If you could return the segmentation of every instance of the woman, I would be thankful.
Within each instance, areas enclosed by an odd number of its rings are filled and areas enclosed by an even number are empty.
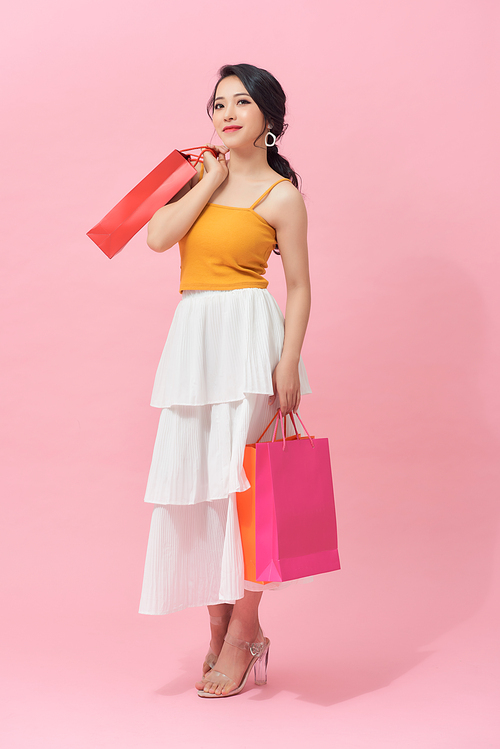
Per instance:
[[[284,414],[297,411],[302,393],[310,391],[300,354],[311,306],[306,237],[307,217],[295,174],[274,143],[285,131],[285,93],[271,73],[247,64],[224,66],[207,108],[223,146],[212,146],[218,158],[207,152],[196,176],[167,205],[156,212],[148,226],[148,245],[160,253],[180,243],[182,300],[176,312],[155,380],[152,404],[162,409],[146,496],[154,505],[140,609],[141,613],[166,613],[190,606],[208,605],[211,628],[210,650],[203,665],[204,678],[196,685],[201,697],[223,697],[241,692],[252,666],[256,666],[256,682],[265,683],[269,642],[259,626],[258,609],[264,585],[245,581],[235,494],[249,487],[243,468],[244,446],[256,441],[279,406]],[[277,244],[281,255],[287,284],[286,323],[273,297],[267,291],[264,275],[269,255]]]

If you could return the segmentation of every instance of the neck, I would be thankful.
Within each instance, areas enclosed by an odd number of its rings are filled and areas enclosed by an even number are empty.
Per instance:
[[[234,176],[251,177],[257,177],[270,169],[267,160],[267,149],[258,148],[252,145],[248,148],[242,149],[232,149],[230,152],[230,157],[228,165],[229,173]]]

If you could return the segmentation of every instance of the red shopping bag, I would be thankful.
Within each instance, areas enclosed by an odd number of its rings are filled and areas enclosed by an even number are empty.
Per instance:
[[[276,414],[276,424],[272,441],[246,446],[244,467],[251,484],[251,489],[236,496],[245,563],[245,579],[257,582],[285,581],[340,569],[340,564],[337,545],[337,531],[328,440],[299,436],[292,416],[296,435],[276,442],[278,419],[282,423],[281,411]]]
[[[87,234],[110,259],[117,254],[130,240],[151,218],[156,211],[167,203],[196,173],[195,166],[207,150],[214,154],[213,150],[205,147],[181,150],[174,150],[140,182],[95,226]],[[196,156],[188,152],[197,150],[201,152]]]

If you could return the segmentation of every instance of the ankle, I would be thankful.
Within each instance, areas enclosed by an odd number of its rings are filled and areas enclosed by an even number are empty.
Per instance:
[[[234,637],[247,642],[254,642],[263,640],[261,628],[258,619],[250,622],[232,618],[230,624],[230,632],[233,638]]]
[[[210,645],[211,651],[218,655],[223,645],[225,635],[227,631],[231,616],[231,610],[220,616],[217,616],[210,614],[210,630],[211,636]]]

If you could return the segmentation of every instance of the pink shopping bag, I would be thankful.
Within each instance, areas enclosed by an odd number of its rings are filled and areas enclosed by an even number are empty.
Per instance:
[[[213,150],[204,146],[180,151],[174,150],[140,182],[95,226],[86,235],[110,258],[117,254],[130,240],[151,218],[156,211],[163,206],[182,189],[196,173],[195,166],[207,150],[214,154]],[[198,150],[202,153],[195,156],[188,152]]]
[[[337,531],[328,438],[285,440],[275,441],[278,419],[282,424],[282,416],[279,410],[272,442],[255,444],[255,507],[256,581],[285,581],[340,569],[340,564],[337,545]],[[298,438],[294,418],[291,414],[293,424]]]

